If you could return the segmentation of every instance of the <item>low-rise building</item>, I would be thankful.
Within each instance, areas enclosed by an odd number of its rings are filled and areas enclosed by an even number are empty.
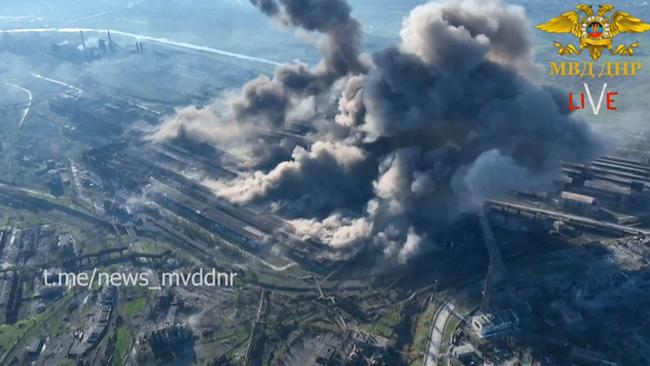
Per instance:
[[[515,313],[510,309],[506,309],[498,312],[484,313],[480,313],[472,318],[472,327],[476,334],[480,338],[488,338],[509,333],[517,329],[519,324],[519,320]]]

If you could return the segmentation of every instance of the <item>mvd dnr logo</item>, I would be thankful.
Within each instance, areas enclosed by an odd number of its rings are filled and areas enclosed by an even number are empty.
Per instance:
[[[585,62],[550,62],[550,75],[555,76],[589,78],[597,78],[635,77],[644,66],[639,62],[606,62],[600,65],[593,63],[600,59],[606,49],[612,56],[633,56],[640,43],[636,41],[628,45],[624,44],[614,45],[614,38],[622,33],[642,33],[650,30],[649,24],[625,11],[614,11],[614,6],[610,4],[600,5],[596,15],[591,5],[579,4],[576,11],[566,12],[536,27],[540,30],[551,33],[568,33],[579,39],[578,47],[570,43],[565,45],[557,41],[553,42],[560,56],[575,56],[580,55],[586,50],[593,61]],[[603,85],[598,103],[594,102],[594,99],[587,83],[584,83],[584,92],[579,93],[579,97],[574,97],[574,93],[569,93],[569,111],[585,109],[585,94],[589,100],[593,113],[598,116],[604,99],[607,100],[607,110],[617,110],[613,99],[619,92],[607,92],[607,82]],[[597,69],[601,70],[596,74]]]

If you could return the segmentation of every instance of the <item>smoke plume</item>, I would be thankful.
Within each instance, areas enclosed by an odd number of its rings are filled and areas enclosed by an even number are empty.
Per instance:
[[[263,75],[245,84],[240,93],[228,95],[226,103],[220,103],[219,108],[212,108],[208,118],[201,118],[201,126],[197,131],[192,109],[181,111],[178,116],[165,122],[164,127],[151,137],[156,141],[162,141],[177,137],[179,131],[189,132],[189,136],[200,141],[240,146],[239,151],[247,157],[251,166],[268,166],[291,156],[291,151],[298,144],[285,138],[273,152],[261,152],[256,148],[262,131],[272,131],[285,128],[294,123],[300,123],[313,118],[317,112],[318,106],[324,102],[322,96],[329,93],[334,83],[344,77],[368,71],[360,51],[362,34],[360,22],[351,17],[351,7],[343,0],[251,0],[252,4],[271,17],[286,25],[298,26],[309,32],[316,32],[322,35],[318,46],[324,59],[313,69],[303,63],[278,66],[272,78]],[[230,134],[225,138],[212,131],[220,129],[241,131],[234,140]]]
[[[302,144],[288,143],[284,160],[265,169],[250,170],[234,180],[211,182],[216,194],[235,203],[264,205],[287,219],[296,233],[318,239],[342,250],[368,249],[383,253],[386,258],[404,263],[420,252],[436,249],[436,232],[467,212],[472,212],[486,199],[502,196],[513,190],[534,190],[546,188],[560,173],[560,160],[581,161],[593,157],[599,142],[586,125],[568,115],[555,90],[536,84],[530,27],[521,7],[504,5],[499,0],[447,2],[418,6],[403,23],[400,44],[375,54],[367,61],[360,51],[361,35],[359,23],[350,16],[350,7],[342,0],[251,0],[263,12],[285,24],[321,33],[323,61],[313,69],[301,64],[279,67],[273,78],[261,77],[246,84],[241,92],[229,102],[231,114],[215,123],[222,128],[229,126],[282,129],[299,117],[303,121],[311,121],[312,130]],[[176,116],[183,126],[205,125],[205,120]],[[203,139],[210,133],[200,132]]]

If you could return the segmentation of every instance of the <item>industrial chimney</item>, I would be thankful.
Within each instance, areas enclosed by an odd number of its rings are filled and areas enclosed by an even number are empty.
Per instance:
[[[86,49],[86,45],[84,35],[82,30],[80,30],[80,34],[82,43],[83,50],[85,51]]]

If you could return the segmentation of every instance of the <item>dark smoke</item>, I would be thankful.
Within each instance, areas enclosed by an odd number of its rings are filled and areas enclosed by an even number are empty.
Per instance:
[[[234,202],[266,205],[287,218],[298,233],[318,238],[336,248],[371,247],[403,263],[422,250],[436,248],[436,230],[454,221],[459,215],[476,209],[486,198],[495,198],[514,190],[537,190],[546,188],[560,173],[560,160],[582,161],[591,158],[597,150],[598,142],[586,125],[568,116],[555,91],[534,83],[536,66],[532,60],[532,49],[528,24],[522,8],[503,5],[499,0],[454,2],[422,5],[412,11],[401,32],[401,44],[374,55],[370,67],[364,68],[359,51],[360,35],[358,22],[350,17],[350,7],[343,1],[253,0],[262,11],[286,23],[325,34],[324,61],[312,71],[303,66],[286,66],[277,71],[273,80],[259,78],[245,86],[241,96],[233,103],[234,121],[253,123],[252,118],[279,127],[307,101],[320,102],[309,97],[339,94],[337,115],[330,119],[330,110],[311,112],[316,132],[309,137],[314,141],[307,148],[295,147],[290,158],[267,170],[255,171],[233,181],[210,182],[217,194]],[[351,33],[338,33],[339,28]]]
[[[324,59],[316,73],[320,78],[324,78],[330,82],[350,73],[354,74],[363,72],[365,68],[359,57],[361,44],[362,32],[360,23],[355,19],[351,17],[351,9],[345,0],[251,0],[252,4],[258,7],[266,14],[275,18],[288,25],[297,26],[311,32],[318,32],[325,35],[320,46]]]
[[[237,150],[249,158],[249,166],[260,167],[276,164],[282,160],[290,157],[296,142],[285,139],[271,149],[258,148],[260,130],[282,130],[292,123],[314,120],[319,105],[324,103],[335,82],[350,75],[366,73],[368,66],[364,64],[361,49],[362,30],[359,22],[351,16],[351,7],[343,0],[251,0],[252,4],[268,15],[287,25],[298,26],[307,31],[323,34],[318,46],[324,58],[315,68],[303,64],[283,65],[276,70],[273,77],[261,76],[247,83],[238,94],[228,95],[225,103],[219,102],[219,108],[211,108],[208,113],[200,112],[203,116],[200,125],[194,122],[197,111],[191,109],[182,111],[173,119],[168,121],[152,138],[156,141],[178,138],[180,131],[199,141],[216,143]],[[233,136],[232,131],[239,131],[238,136]],[[217,131],[222,129],[229,133],[223,134]]]
[[[322,62],[313,70],[304,65],[283,65],[276,71],[273,79],[259,78],[246,85],[240,100],[233,105],[238,122],[244,119],[262,117],[269,122],[271,128],[280,128],[285,126],[286,116],[296,99],[302,99],[312,96],[316,96],[329,91],[333,83],[341,78],[351,74],[363,73],[366,69],[361,60],[360,55],[362,33],[360,23],[351,16],[351,7],[343,0],[251,0],[252,4],[258,7],[266,14],[288,25],[297,26],[309,32],[317,32],[324,35],[319,45],[323,58]]]

